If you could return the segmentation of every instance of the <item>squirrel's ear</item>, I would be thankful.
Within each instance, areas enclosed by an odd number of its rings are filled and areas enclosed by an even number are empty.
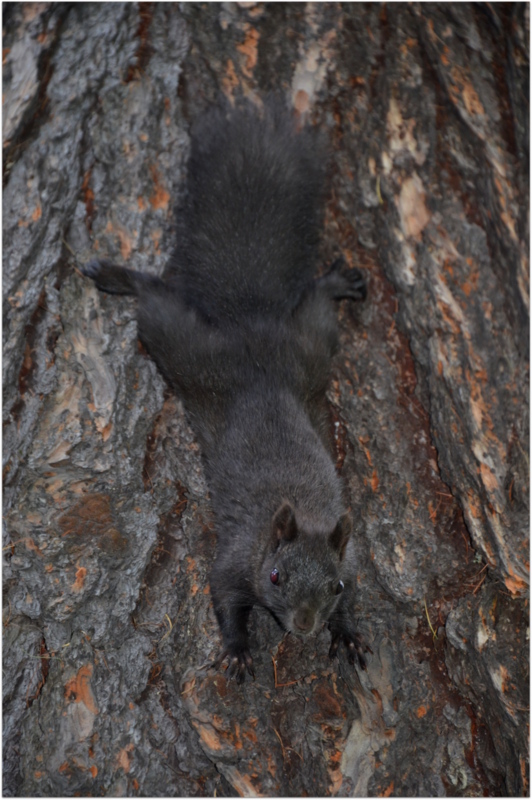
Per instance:
[[[282,540],[287,541],[294,539],[297,533],[297,528],[294,510],[288,501],[285,501],[277,510],[274,515],[272,521],[272,544],[275,549]]]
[[[352,522],[350,514],[347,512],[342,515],[335,528],[329,537],[329,542],[333,549],[337,550],[341,561],[344,557],[346,546],[352,531]]]

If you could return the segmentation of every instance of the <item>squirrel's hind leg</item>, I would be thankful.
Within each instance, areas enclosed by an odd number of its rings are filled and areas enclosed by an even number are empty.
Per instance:
[[[144,290],[164,285],[163,281],[158,277],[149,273],[139,272],[116,264],[106,259],[95,259],[86,264],[82,269],[83,274],[94,280],[99,289],[109,293],[138,296]]]

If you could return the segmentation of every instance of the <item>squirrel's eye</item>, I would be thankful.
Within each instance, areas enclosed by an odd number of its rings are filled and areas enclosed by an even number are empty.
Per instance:
[[[279,571],[275,568],[271,571],[270,575],[270,579],[273,584],[278,584],[279,580]]]
[[[344,585],[343,581],[340,580],[336,588],[336,595],[338,595],[342,593],[344,589]]]

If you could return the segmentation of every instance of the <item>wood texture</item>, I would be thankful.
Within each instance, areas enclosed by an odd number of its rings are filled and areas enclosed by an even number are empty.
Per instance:
[[[515,4],[20,3],[4,6],[4,693],[4,793],[9,796],[127,795],[495,796],[528,794],[528,495],[529,5]],[[137,340],[134,300],[100,294],[78,268],[96,254],[160,274],[172,244],[173,205],[184,185],[190,124],[198,112],[220,95],[259,97],[282,91],[331,141],[330,188],[322,246],[324,265],[339,255],[365,271],[370,291],[363,307],[341,306],[342,349],[334,368],[329,396],[339,469],[346,481],[355,522],[359,623],[373,651],[366,673],[327,657],[329,632],[307,641],[283,635],[269,615],[256,608],[251,623],[256,679],[239,687],[208,667],[221,649],[207,582],[216,542],[199,452],[178,399],[172,396]]]

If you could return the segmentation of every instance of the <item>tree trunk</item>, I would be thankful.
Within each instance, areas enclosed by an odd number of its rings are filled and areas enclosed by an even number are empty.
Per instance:
[[[527,795],[528,605],[528,4],[155,3],[23,3],[4,6],[4,591],[4,794],[9,795],[279,795],[344,796]],[[304,641],[283,633],[265,611],[255,608],[250,624],[256,679],[239,686],[209,667],[222,647],[207,587],[216,539],[200,455],[182,408],[137,340],[135,300],[100,294],[78,268],[97,254],[160,274],[172,245],[173,205],[184,185],[190,121],[220,95],[261,97],[279,91],[330,138],[330,192],[321,254],[324,265],[340,255],[367,275],[369,295],[362,307],[341,306],[341,348],[329,392],[339,468],[347,486],[355,524],[359,625],[372,650],[366,673],[328,656],[329,632]]]

